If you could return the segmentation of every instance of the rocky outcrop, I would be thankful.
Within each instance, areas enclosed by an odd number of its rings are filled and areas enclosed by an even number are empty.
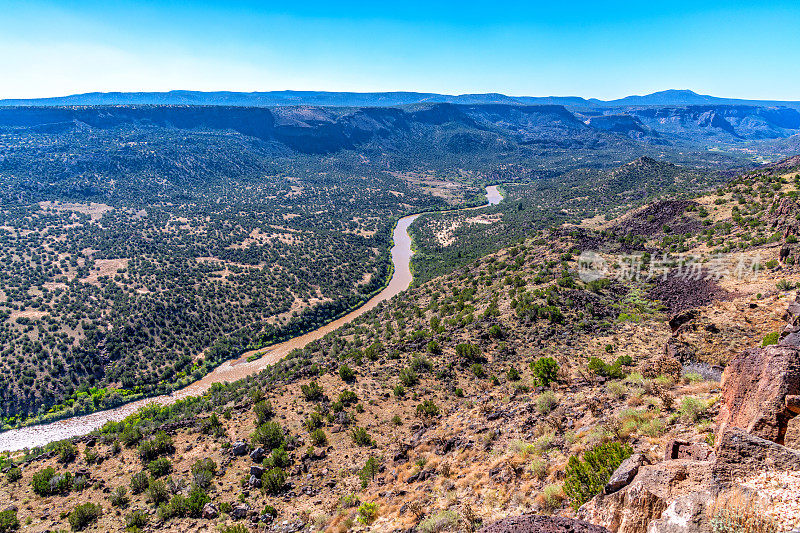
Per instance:
[[[583,521],[560,517],[554,517],[534,515],[507,518],[482,527],[477,533],[609,533],[608,529]]]
[[[668,461],[653,465],[642,465],[632,483],[623,489],[611,494],[600,494],[581,507],[578,512],[578,518],[604,526],[614,533],[657,533],[649,528],[652,521],[669,518],[664,514],[674,502],[699,492],[699,488],[711,486],[713,462],[709,461],[697,461],[681,459]],[[701,530],[702,524],[694,524],[695,529],[685,529],[686,533]],[[710,493],[707,497],[693,496],[707,502],[710,498]]]
[[[800,452],[788,448],[784,446],[748,433],[738,428],[729,428],[720,437],[715,450],[717,458],[713,466],[713,476],[717,491],[723,490],[731,486],[736,479],[757,473],[768,469],[778,471],[800,471]]]
[[[738,428],[730,428],[723,433],[714,450],[701,443],[690,444],[677,441],[668,442],[665,452],[665,461],[652,465],[642,465],[630,484],[610,494],[605,491],[582,506],[578,513],[579,518],[607,527],[613,533],[692,533],[709,531],[709,510],[716,497],[735,487],[738,480],[766,470],[777,471],[800,471],[800,453],[774,442],[751,435]],[[677,457],[707,457],[709,460],[697,460]]]
[[[723,434],[728,427],[740,428],[756,436],[783,444],[789,420],[796,415],[786,407],[786,396],[800,394],[800,349],[789,345],[750,349],[735,357],[724,371],[722,381],[723,399],[718,420],[719,425],[718,436]]]

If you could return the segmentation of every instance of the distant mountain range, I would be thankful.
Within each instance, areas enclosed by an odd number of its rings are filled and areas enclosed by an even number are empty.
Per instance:
[[[665,90],[642,96],[637,95],[606,101],[597,99],[565,96],[534,97],[526,96],[509,96],[497,93],[450,95],[434,93],[406,92],[375,92],[367,93],[345,92],[303,91],[236,92],[223,91],[210,92],[177,90],[166,92],[97,92],[50,98],[16,99],[0,100],[0,106],[83,106],[106,105],[210,105],[268,107],[309,105],[313,106],[366,107],[378,107],[399,106],[423,103],[539,105],[562,105],[571,109],[586,110],[596,109],[665,106],[725,105],[767,107],[786,107],[800,109],[800,101],[745,100],[701,95],[689,90]]]

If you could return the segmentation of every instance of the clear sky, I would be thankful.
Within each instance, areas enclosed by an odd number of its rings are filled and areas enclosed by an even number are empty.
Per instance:
[[[499,0],[479,2],[308,0],[285,2],[218,0],[172,2],[163,0],[0,1],[0,98],[43,97],[95,91],[162,91],[176,89],[254,91],[291,89],[373,91],[404,90],[449,93],[499,92],[512,95],[573,95],[608,99],[674,88],[727,97],[800,100],[800,1],[739,2],[710,0],[621,2],[617,0],[525,2]]]

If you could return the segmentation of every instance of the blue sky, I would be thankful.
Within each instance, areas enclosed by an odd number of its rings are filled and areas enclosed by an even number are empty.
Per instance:
[[[727,97],[800,100],[800,2],[673,1],[627,2],[618,1],[566,2],[438,2],[413,0],[400,3],[345,1],[256,2],[243,0],[182,2],[109,0],[0,2],[0,98],[55,96],[89,91],[240,90],[342,90],[365,91],[407,90],[452,93],[499,92],[514,95],[574,95],[607,99],[677,87]]]

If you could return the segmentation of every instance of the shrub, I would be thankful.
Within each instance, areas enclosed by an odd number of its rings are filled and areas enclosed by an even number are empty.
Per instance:
[[[448,531],[460,531],[459,526],[461,519],[459,515],[455,510],[447,509],[436,513],[422,520],[417,526],[415,530],[420,533],[436,533]]]
[[[284,486],[286,478],[283,469],[275,467],[265,472],[262,476],[262,487],[267,494],[275,495],[280,493]]]
[[[556,382],[558,378],[557,376],[559,368],[558,365],[554,359],[550,357],[538,359],[530,365],[537,383],[543,386],[548,386],[551,382]]]
[[[685,421],[692,423],[696,422],[705,416],[707,408],[706,403],[697,398],[689,396],[682,399],[679,410],[682,417]]]
[[[63,475],[58,477],[53,467],[48,467],[32,475],[31,487],[35,493],[41,496],[46,496],[54,493],[54,485],[63,484],[63,481],[59,482],[58,480],[63,479]]]
[[[196,485],[192,487],[186,500],[186,513],[189,517],[196,518],[201,518],[203,506],[211,501],[204,489]]]
[[[0,512],[0,533],[7,533],[18,530],[20,526],[19,521],[17,517],[17,511],[12,508]]]
[[[312,381],[307,384],[303,384],[301,387],[301,391],[304,397],[308,401],[318,401],[322,399],[324,395],[324,392],[321,386],[315,381]]]
[[[314,446],[322,446],[327,445],[328,441],[325,431],[319,428],[312,431],[310,435],[311,441]]]
[[[63,440],[55,443],[55,449],[59,457],[59,461],[63,463],[70,463],[76,458],[77,454],[77,449],[73,443],[67,440]]]
[[[349,405],[358,401],[358,397],[354,391],[348,390],[344,390],[339,394],[338,400],[345,406]]]
[[[9,483],[13,483],[21,479],[22,475],[22,470],[18,467],[11,467],[7,473],[6,476]]]
[[[309,432],[310,432],[322,426],[323,422],[323,418],[322,414],[318,411],[313,411],[309,416],[304,422],[304,425]],[[336,402],[331,405],[331,410],[335,413],[341,412],[344,408],[341,402]]]
[[[132,475],[130,483],[131,489],[132,494],[138,494],[144,491],[148,487],[149,479],[147,473],[142,471]]]
[[[367,460],[364,467],[359,471],[359,476],[361,480],[361,484],[362,490],[368,486],[369,482],[374,480],[379,470],[380,465],[378,459],[371,455]]]
[[[417,373],[411,368],[405,368],[400,371],[399,378],[402,385],[406,387],[411,387],[417,384],[419,380]]]
[[[250,530],[245,526],[241,524],[235,524],[228,526],[222,526],[219,531],[222,533],[250,533]]]
[[[471,370],[476,377],[478,378],[482,378],[486,376],[483,366],[479,363],[475,363],[471,366]]]
[[[155,434],[152,439],[142,442],[138,448],[138,455],[143,462],[149,462],[163,455],[169,454],[174,452],[174,446],[172,438],[162,431]]]
[[[265,466],[269,468],[277,467],[280,468],[284,468],[290,466],[292,461],[288,454],[285,450],[283,446],[274,450],[273,450],[269,457],[266,458],[264,462]]]
[[[371,446],[375,444],[373,440],[368,433],[365,428],[361,427],[355,427],[351,429],[351,437],[354,443],[359,446]]]
[[[405,389],[402,385],[398,384],[393,388],[393,394],[398,398],[403,397],[405,394]]]
[[[169,492],[164,481],[151,478],[146,491],[149,500],[157,507],[160,503],[168,501],[169,497]]]
[[[150,462],[147,468],[150,473],[152,477],[156,478],[161,477],[168,474],[172,471],[172,465],[171,461],[167,458],[161,457]]]
[[[111,494],[109,497],[109,500],[112,506],[124,508],[128,505],[130,500],[127,495],[127,488],[124,486],[118,486]]]
[[[516,368],[512,367],[507,371],[506,376],[509,381],[519,381],[521,377],[520,374]]]
[[[549,414],[556,408],[558,404],[558,400],[553,392],[549,390],[547,390],[537,397],[536,402],[536,407],[539,412],[545,415]]]
[[[76,506],[69,514],[68,520],[73,531],[81,531],[98,519],[102,513],[101,505],[90,502]]]
[[[711,519],[710,523],[713,533],[778,533],[782,530],[777,522],[766,515],[758,503],[738,492],[721,495],[715,503],[711,512]]]
[[[271,402],[267,401],[260,401],[254,405],[254,411],[257,417],[256,426],[260,426],[270,420],[274,415],[274,410]]]
[[[762,348],[770,345],[774,345],[778,343],[780,334],[779,332],[774,332],[767,334],[764,338],[762,342]]]
[[[434,418],[439,416],[440,412],[439,407],[431,400],[425,400],[417,406],[416,411],[416,416],[424,418]]]
[[[192,478],[195,485],[204,489],[210,486],[217,468],[217,466],[214,460],[210,458],[203,458],[196,461],[191,468]]]
[[[411,360],[410,366],[414,371],[419,372],[424,372],[432,370],[433,364],[425,357],[416,356]]]
[[[479,347],[472,344],[466,343],[462,343],[455,346],[457,356],[467,363],[471,363],[480,361],[481,357],[481,352]]]
[[[439,344],[436,340],[432,340],[428,342],[427,347],[427,351],[432,354],[437,355],[441,354],[442,352],[441,346]]]
[[[126,528],[131,529],[139,528],[140,529],[146,527],[149,522],[149,516],[145,511],[137,509],[129,513],[126,517]]]
[[[355,379],[356,375],[355,371],[346,364],[344,364],[339,367],[338,372],[341,379],[346,382],[351,382]]]
[[[548,512],[552,512],[561,507],[562,502],[564,499],[564,494],[561,486],[554,484],[545,486],[540,496],[543,508]]]
[[[601,491],[619,465],[632,454],[632,448],[628,445],[624,445],[618,442],[609,442],[597,446],[585,452],[582,459],[574,455],[569,458],[565,473],[566,478],[562,488],[575,510]]]
[[[97,451],[91,448],[87,447],[84,452],[84,456],[85,462],[89,465],[95,464],[100,456]]]
[[[358,511],[358,521],[365,525],[370,525],[377,519],[378,513],[378,507],[377,503],[367,503],[365,502],[359,506]]]
[[[608,364],[596,357],[590,357],[588,364],[589,371],[597,375],[611,378],[620,379],[625,377],[625,372],[622,368],[622,357],[618,358],[614,364]]]
[[[549,465],[547,459],[543,458],[536,458],[531,461],[530,466],[532,475],[537,479],[541,480],[547,476]]]
[[[284,442],[284,434],[283,430],[279,424],[275,422],[266,422],[258,427],[256,431],[251,435],[251,439],[254,444],[261,446],[268,450],[271,450],[280,447]]]

